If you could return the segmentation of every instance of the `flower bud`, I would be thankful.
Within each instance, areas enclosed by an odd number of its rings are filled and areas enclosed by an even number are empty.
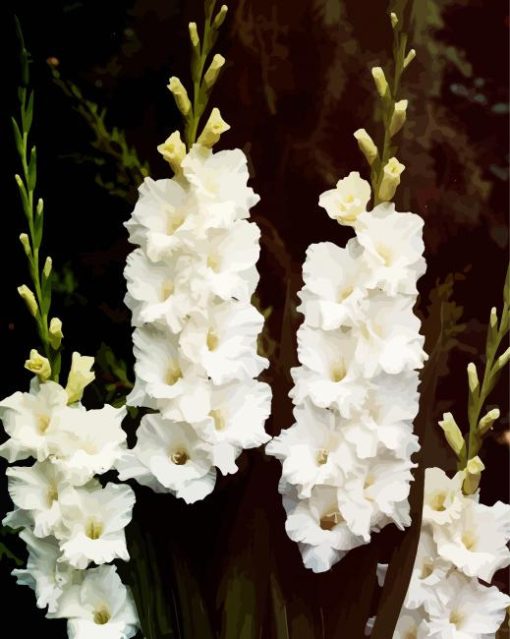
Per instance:
[[[34,294],[28,286],[24,285],[17,288],[18,293],[25,303],[29,311],[33,317],[36,317],[38,312],[38,305]]]
[[[15,174],[15,180],[17,184],[20,189],[24,188],[23,182],[19,174]]]
[[[63,340],[62,323],[59,318],[53,317],[50,322],[49,329],[49,341],[51,346],[54,350],[58,350],[61,344],[62,338]]]
[[[213,22],[213,28],[217,29],[220,28],[225,20],[228,10],[228,9],[227,5],[222,5]]]
[[[210,88],[214,85],[219,75],[221,69],[225,63],[225,58],[219,54],[215,54],[213,58],[209,67],[204,76],[204,81],[207,87]]]
[[[396,13],[392,12],[391,11],[390,16],[392,27],[394,30],[397,26],[399,21],[397,16]]]
[[[413,61],[416,56],[416,52],[415,49],[411,49],[407,54],[404,60],[403,67],[404,69]]]
[[[506,348],[508,349],[498,358],[496,363],[497,367],[499,370],[503,368],[507,365],[510,360],[510,348]]]
[[[162,156],[170,165],[175,174],[180,173],[181,169],[181,165],[186,155],[186,146],[182,140],[179,131],[174,131],[166,140],[166,141],[158,146],[157,149]]]
[[[95,379],[95,373],[91,371],[94,361],[94,357],[83,356],[76,352],[72,353],[72,360],[71,369],[68,378],[67,384],[65,389],[68,396],[68,403],[71,404],[77,402],[82,398],[85,387]]]
[[[494,423],[500,416],[500,411],[497,407],[487,412],[487,413],[484,417],[480,419],[478,426],[478,431],[480,435],[485,435],[492,427]]]
[[[213,108],[204,128],[197,142],[203,146],[211,149],[213,145],[217,143],[220,138],[221,134],[230,129],[230,126],[222,118],[218,108]]]
[[[359,129],[353,134],[358,143],[359,148],[365,157],[369,165],[371,166],[378,156],[378,151],[376,146],[372,139],[365,129]]]
[[[188,26],[189,30],[189,34],[191,43],[194,48],[198,48],[200,44],[200,41],[197,28],[197,24],[194,22],[190,22]]]
[[[469,460],[464,471],[465,476],[462,488],[464,495],[470,495],[476,493],[480,483],[482,471],[486,468],[479,456],[476,456]]]
[[[382,201],[390,201],[394,195],[397,187],[400,183],[400,176],[405,169],[404,165],[398,161],[396,157],[391,157],[383,168],[383,175],[379,189],[378,197]]]
[[[405,122],[406,118],[406,112],[408,104],[408,100],[403,99],[395,103],[394,109],[390,123],[389,131],[391,136],[392,136],[399,132]]]
[[[438,422],[439,426],[443,429],[445,436],[448,443],[457,456],[460,457],[465,449],[465,443],[464,438],[452,414],[453,413],[443,413],[443,420]]]
[[[467,367],[467,371],[469,388],[471,393],[475,393],[479,387],[479,381],[476,366],[473,362],[470,362]]]
[[[30,357],[25,362],[24,367],[28,370],[33,373],[38,377],[41,382],[47,381],[51,376],[51,367],[48,359],[39,354],[35,348],[30,351]]]
[[[371,71],[378,94],[379,93],[380,97],[384,97],[389,89],[389,86],[384,73],[383,69],[380,67],[372,67]]]
[[[490,326],[493,330],[497,327],[498,319],[497,310],[496,306],[491,308],[490,317]]]
[[[43,275],[47,280],[51,274],[52,268],[52,258],[48,256],[45,261],[43,269]]]
[[[36,214],[39,218],[40,215],[42,215],[44,207],[44,202],[42,198],[39,198],[37,202],[36,210]]]
[[[179,78],[172,76],[169,81],[168,88],[173,95],[177,106],[180,111],[184,116],[188,115],[191,109],[191,103],[186,90]]]
[[[21,233],[19,237],[19,239],[23,247],[25,253],[28,258],[31,254],[31,247],[29,238],[27,234],[25,233]]]

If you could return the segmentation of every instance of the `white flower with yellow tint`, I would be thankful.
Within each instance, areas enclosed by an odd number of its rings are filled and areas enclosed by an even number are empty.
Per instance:
[[[451,480],[444,471],[438,468],[427,468],[425,471],[425,487],[423,507],[423,522],[437,526],[441,526],[450,524],[455,520],[459,518],[464,507],[466,499],[462,494],[462,486],[463,478],[461,473],[457,473]]]
[[[65,488],[59,497],[62,518],[61,524],[55,532],[62,551],[62,560],[79,569],[85,569],[92,562],[98,564],[108,563],[118,558],[128,561],[129,557],[126,545],[125,528],[131,520],[135,496],[133,490],[128,486],[109,483],[103,488],[95,482],[80,488]]]
[[[338,181],[335,189],[324,192],[319,199],[319,206],[323,207],[331,218],[345,225],[354,226],[359,215],[366,210],[371,194],[370,184],[365,180],[361,178],[359,172],[351,172],[348,176]]]
[[[63,618],[68,620],[68,634],[70,639],[129,639],[137,633],[138,619],[135,606],[131,594],[121,581],[114,566],[100,566],[86,571],[80,584],[67,588],[59,603],[58,610],[50,617],[57,618]]]
[[[429,631],[427,622],[428,618],[427,614],[422,610],[406,610],[404,609],[399,618],[392,636],[392,639],[424,639],[429,636]]]

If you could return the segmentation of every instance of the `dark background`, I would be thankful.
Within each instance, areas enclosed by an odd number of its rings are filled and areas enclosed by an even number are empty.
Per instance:
[[[2,213],[0,261],[1,285],[0,311],[1,395],[5,396],[29,384],[22,362],[36,342],[33,326],[14,288],[29,279],[17,237],[25,228],[12,175],[18,168],[8,118],[16,107],[16,88],[19,76],[13,14],[18,14],[33,58],[32,81],[36,91],[34,136],[39,152],[39,191],[46,203],[45,250],[52,256],[60,280],[69,269],[78,283],[55,295],[54,313],[63,319],[67,361],[72,350],[93,355],[104,342],[131,367],[129,314],[123,306],[123,263],[129,248],[122,223],[128,218],[136,193],[130,184],[122,185],[123,197],[114,192],[118,169],[109,158],[92,150],[93,132],[53,80],[45,59],[56,56],[62,77],[76,82],[88,99],[108,108],[107,123],[125,130],[128,141],[150,165],[153,178],[168,176],[167,167],[154,148],[181,124],[165,84],[171,74],[189,82],[187,22],[202,16],[202,2],[193,0],[84,1],[60,0],[42,3],[6,1],[1,12],[1,40],[4,44],[0,133]],[[268,324],[272,366],[267,376],[275,391],[273,418],[266,426],[272,435],[291,423],[288,368],[294,361],[292,332],[299,320],[292,306],[307,245],[324,239],[344,244],[350,235],[317,207],[318,195],[351,170],[367,171],[351,133],[360,126],[377,133],[370,66],[388,63],[391,33],[384,0],[234,0],[218,48],[228,63],[212,100],[233,128],[221,141],[222,148],[242,147],[249,157],[253,186],[262,198],[254,213],[266,237],[259,265],[261,306],[273,308]],[[466,387],[465,365],[472,359],[480,364],[490,306],[500,306],[508,253],[508,6],[503,0],[432,0],[415,1],[408,31],[419,56],[404,79],[402,97],[410,98],[409,121],[401,140],[400,158],[407,166],[397,197],[397,208],[415,211],[424,217],[428,270],[420,283],[419,313],[430,318],[424,325],[429,347],[437,330],[437,308],[428,304],[438,281],[457,273],[453,296],[463,313],[463,329],[442,359],[437,392],[433,402],[425,464],[455,468],[435,425],[444,410],[452,410],[460,423],[465,423]],[[317,577],[303,570],[296,547],[284,537],[282,504],[276,490],[280,467],[257,451],[243,454],[240,474],[219,481],[214,496],[190,508],[169,497],[138,489],[137,519],[144,528],[144,540],[160,556],[162,589],[185,638],[206,637],[198,625],[196,609],[207,608],[216,628],[235,625],[235,609],[266,637],[276,636],[271,619],[277,581],[284,595],[291,637],[344,637],[334,610],[346,589],[355,588],[356,563]],[[489,402],[501,406],[502,416],[484,448],[483,501],[508,500],[508,415],[505,377]],[[0,562],[0,580],[4,608],[11,603],[24,612],[16,621],[21,636],[40,631],[59,638],[63,623],[44,621],[28,588],[15,588],[8,559]],[[112,381],[107,371],[99,369],[99,384],[88,393],[91,405],[98,401],[105,383]],[[12,550],[23,553],[15,538],[3,539]],[[1,511],[9,509],[9,501],[2,486]]]

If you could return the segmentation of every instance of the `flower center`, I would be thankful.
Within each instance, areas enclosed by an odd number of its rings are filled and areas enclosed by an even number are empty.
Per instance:
[[[462,536],[461,538],[462,542],[468,551],[469,550],[473,550],[476,544],[477,540],[477,538],[473,531],[465,531]]]
[[[341,381],[345,378],[346,374],[346,369],[344,365],[343,360],[333,365],[331,369],[331,378],[333,382],[337,383]]]
[[[385,266],[390,266],[393,258],[392,252],[390,248],[385,245],[381,244],[376,244],[376,250],[379,255],[382,259]]]
[[[405,636],[404,639],[417,639],[417,630],[415,629],[408,631]]]
[[[429,577],[433,572],[434,571],[433,562],[429,561],[425,561],[422,565],[420,577],[421,579],[425,579]]]
[[[174,285],[172,281],[171,280],[167,280],[162,284],[161,291],[161,300],[164,301],[166,300],[173,294],[174,290]]]
[[[50,416],[41,414],[43,415],[38,415],[37,420],[37,428],[40,434],[44,434],[47,430],[49,426],[51,420]]]
[[[177,211],[171,208],[168,210],[167,227],[167,235],[173,235],[178,228],[183,224],[185,216],[182,212]]]
[[[318,465],[323,465],[327,463],[329,454],[329,451],[324,448],[322,448],[318,450],[316,460]]]
[[[450,623],[457,627],[461,624],[463,619],[463,615],[458,611],[457,610],[453,610],[450,615],[449,620]]]
[[[447,497],[446,493],[442,492],[438,492],[433,495],[430,500],[430,506],[434,511],[442,512],[446,510],[445,502]]]
[[[216,254],[210,254],[207,259],[207,266],[212,270],[215,272],[219,272],[220,268],[221,261],[219,256]]]
[[[207,347],[209,351],[215,351],[217,348],[219,343],[219,339],[217,335],[213,330],[209,330],[207,334],[206,343],[207,343]]]
[[[93,619],[96,624],[100,625],[104,625],[108,623],[111,618],[110,612],[107,606],[103,604],[94,611]]]
[[[219,431],[224,429],[225,427],[225,419],[220,410],[218,409],[214,409],[210,411],[209,416],[213,419],[214,423],[215,429]]]
[[[332,530],[335,526],[343,521],[343,518],[341,514],[338,510],[333,510],[327,513],[321,517],[320,521],[320,525],[321,529],[326,530]]]
[[[342,302],[346,300],[352,293],[353,291],[353,287],[348,286],[341,290],[338,295],[338,302]]]
[[[178,364],[174,362],[170,362],[165,379],[166,383],[171,386],[175,384],[178,380],[182,378],[182,373],[180,368]]]
[[[58,500],[58,489],[56,485],[55,484],[51,484],[48,488],[47,495],[47,502],[49,507],[51,507],[54,502]]]
[[[185,450],[175,450],[170,456],[170,460],[176,465],[184,465],[189,460],[189,456]]]
[[[85,533],[88,538],[92,540],[96,540],[100,538],[103,532],[103,524],[98,520],[94,518],[90,518],[87,523],[85,529]]]

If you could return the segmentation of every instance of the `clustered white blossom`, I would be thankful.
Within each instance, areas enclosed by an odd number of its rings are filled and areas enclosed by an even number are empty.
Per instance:
[[[121,426],[125,410],[106,405],[101,409],[87,410],[78,402],[68,405],[70,395],[58,384],[51,381],[41,383],[35,378],[28,393],[17,392],[0,402],[0,416],[9,439],[0,447],[0,455],[11,463],[35,458],[34,464],[12,466],[7,469],[9,494],[16,508],[4,518],[3,523],[15,529],[21,528],[20,536],[26,544],[29,552],[26,568],[12,571],[19,583],[35,590],[38,608],[47,608],[47,618],[64,618],[68,620],[68,634],[71,639],[126,639],[135,635],[138,627],[137,614],[129,591],[122,583],[114,565],[108,565],[116,559],[129,560],[124,529],[131,519],[135,496],[130,486],[108,483],[103,487],[95,477],[113,469],[126,447],[126,435]]]
[[[410,456],[420,448],[412,426],[418,409],[418,372],[425,359],[419,321],[413,312],[417,294],[416,281],[424,272],[422,219],[415,214],[396,212],[393,203],[380,204],[370,211],[366,210],[371,194],[370,185],[355,172],[337,183],[336,188],[321,195],[319,203],[331,217],[354,228],[356,235],[343,249],[328,241],[309,246],[303,269],[304,286],[300,293],[303,322],[297,334],[299,366],[292,370],[295,423],[267,445],[266,451],[282,461],[282,478],[279,487],[287,515],[286,530],[290,538],[299,544],[305,566],[316,572],[326,571],[350,550],[370,541],[372,533],[392,522],[401,529],[410,524],[408,497],[413,466]]]
[[[409,637],[439,639],[492,639],[503,622],[510,598],[490,584],[496,571],[510,565],[510,552],[507,546],[510,536],[510,506],[499,502],[490,507],[479,503],[479,493],[467,497],[462,493],[463,473],[459,471],[451,480],[440,468],[428,468],[426,472],[422,527],[417,554],[406,598],[392,639],[405,639]],[[380,571],[384,577],[386,566],[380,565]]]
[[[237,472],[236,459],[244,448],[257,447],[269,440],[263,426],[270,412],[271,392],[268,385],[255,379],[269,362],[257,354],[257,338],[263,327],[263,316],[250,302],[259,278],[256,266],[259,254],[260,229],[248,220],[251,208],[259,198],[248,185],[247,157],[239,149],[216,152],[195,143],[182,162],[182,170],[172,179],[153,180],[146,177],[131,219],[126,223],[132,243],[139,246],[129,255],[125,272],[127,283],[126,303],[132,312],[136,382],[127,404],[155,409],[155,413],[144,416],[138,429],[136,445],[118,465],[121,478],[133,478],[159,492],[169,492],[191,503],[206,497],[214,488],[217,468],[224,474]]]

